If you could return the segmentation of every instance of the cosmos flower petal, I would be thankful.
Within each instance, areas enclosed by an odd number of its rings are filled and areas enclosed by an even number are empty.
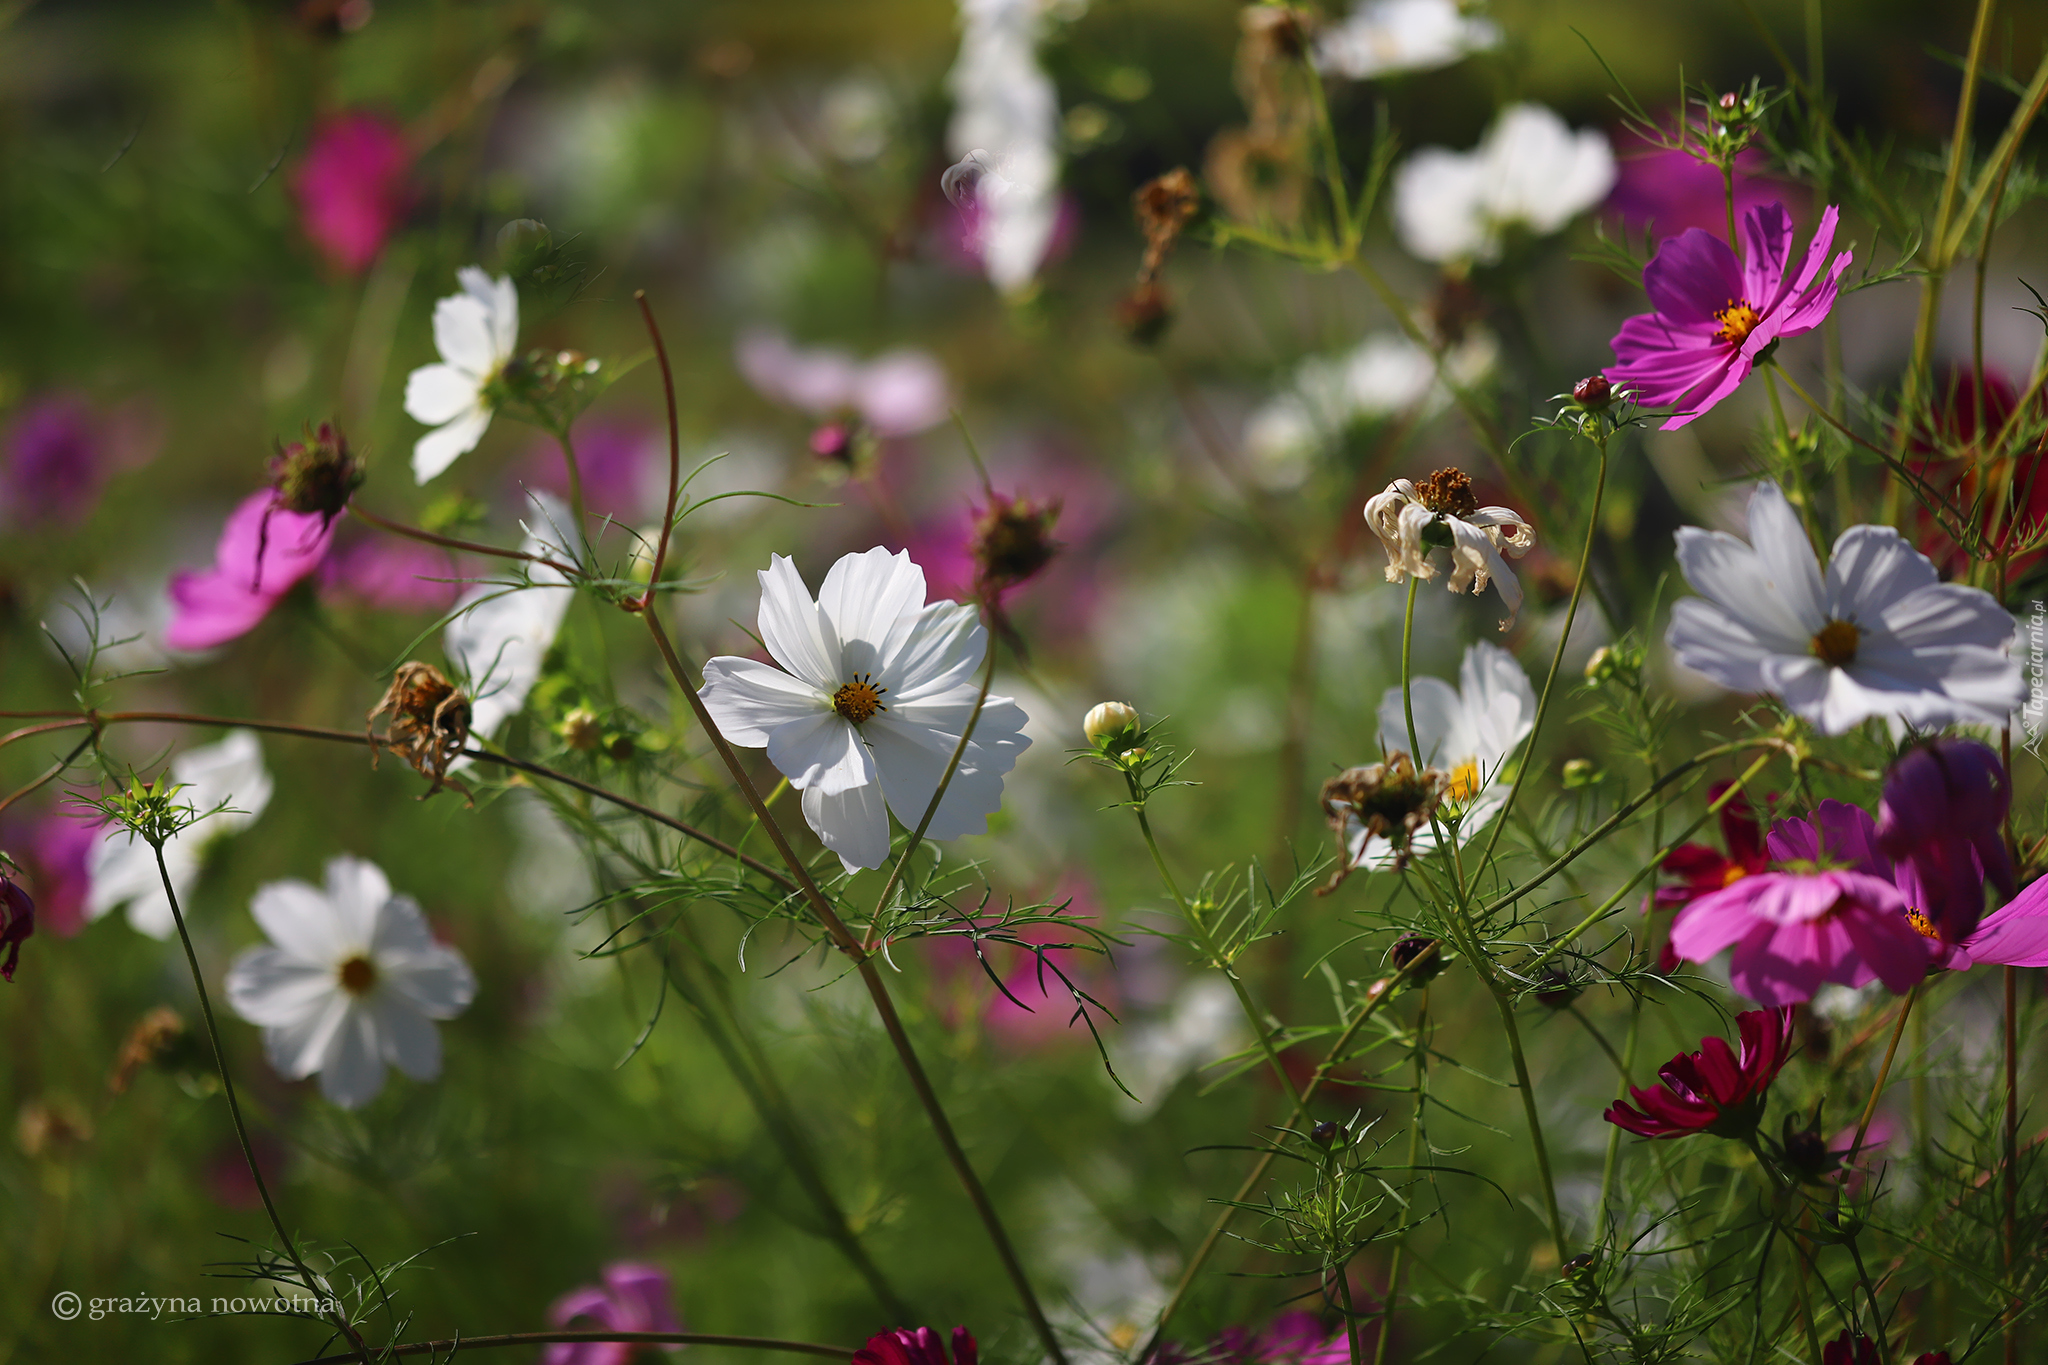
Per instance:
[[[1846,919],[1841,926],[1854,946],[1857,955],[1894,994],[1903,994],[1924,978],[1929,968],[1932,942],[1912,927],[1903,916],[1893,917],[1857,917]]]
[[[1677,562],[1689,585],[1760,647],[1779,652],[1804,652],[1824,620],[1805,594],[1784,594],[1769,567],[1749,545],[1726,533],[1685,526],[1676,533]]]
[[[1672,949],[1687,960],[1704,961],[1739,941],[1755,929],[1755,921],[1750,912],[1759,888],[1742,884],[1754,880],[1746,877],[1726,890],[1695,899],[1674,920],[1670,934]]]
[[[779,727],[830,711],[831,699],[818,688],[766,663],[734,656],[716,656],[706,661],[701,698],[724,737],[731,743],[746,747],[766,747],[773,732]]]
[[[1717,314],[1731,302],[1743,299],[1745,286],[1740,266],[1727,242],[1698,228],[1691,228],[1674,238],[1666,239],[1644,272],[1644,288],[1658,314],[1681,328],[1701,327],[1711,333],[1718,325]]]
[[[972,605],[941,601],[926,606],[900,634],[893,635],[887,668],[899,680],[887,699],[893,707],[948,693],[971,681],[986,656],[987,633]]]
[[[424,434],[415,441],[411,466],[418,484],[423,484],[442,473],[459,457],[475,448],[491,424],[491,409],[476,405],[445,424]]]
[[[772,554],[770,568],[759,573],[762,594],[757,623],[762,640],[774,660],[790,673],[831,695],[847,680],[836,640],[827,635],[828,628],[790,558]]]
[[[848,674],[872,672],[879,666],[900,623],[907,634],[908,622],[925,608],[926,583],[923,571],[911,560],[907,551],[893,553],[877,546],[865,552],[843,556],[830,568],[818,592],[817,607],[840,643],[842,667]]]
[[[368,947],[374,944],[381,916],[393,901],[390,883],[381,870],[365,859],[343,856],[330,860],[325,869],[325,899],[335,923],[337,940],[356,947]],[[399,904],[411,906],[413,915],[418,915],[417,907],[406,901]]]
[[[1842,252],[1830,263],[1826,278],[1809,293],[1791,302],[1780,312],[1774,335],[1788,338],[1806,334],[1823,322],[1837,300],[1840,280],[1853,258],[1852,252]]]
[[[1466,756],[1447,752],[1447,745],[1459,726],[1462,704],[1460,692],[1442,679],[1427,676],[1410,678],[1409,697],[1414,713],[1415,743],[1421,747],[1420,755],[1411,755],[1422,768],[1441,768]],[[1401,687],[1390,687],[1384,692],[1377,714],[1380,742],[1385,753],[1407,752],[1410,747],[1407,712]]]
[[[1756,207],[1743,216],[1739,232],[1744,242],[1743,278],[1740,296],[1761,313],[1768,314],[1776,309],[1791,288],[1787,276],[1794,230],[1791,216],[1781,202]],[[1832,236],[1832,222],[1823,219],[1828,232]]]
[[[673,1308],[670,1276],[658,1266],[623,1261],[606,1266],[603,1279],[619,1311],[618,1318],[622,1330],[661,1332],[681,1332],[682,1326]]]
[[[823,711],[779,727],[771,735],[766,748],[768,758],[797,788],[832,795],[875,780],[873,761],[862,741],[864,733],[834,711]]]
[[[1789,292],[1794,295],[1803,295],[1812,284],[1833,243],[1839,220],[1839,208],[1830,204],[1824,210],[1819,220],[1803,261],[1801,271],[1792,284]],[[1833,273],[1840,274],[1839,267],[1846,264],[1850,253],[1845,252],[1836,258]],[[1788,220],[1786,229],[1788,240],[1790,232]]]
[[[1848,528],[1836,540],[1825,577],[1825,596],[1831,618],[1868,622],[1877,619],[1894,604],[1919,589],[1937,584],[1940,578],[1932,562],[1912,548],[1894,528],[1862,524]]]
[[[2017,631],[2014,620],[1989,593],[1962,585],[1934,583],[1888,603],[1876,615],[1885,632],[1905,647],[1916,651],[1940,651],[1964,644],[2002,651]]]
[[[926,832],[930,838],[943,840],[986,831],[986,819],[1000,807],[1004,777],[1031,741],[1023,735],[1026,713],[1010,698],[992,696],[984,706],[961,764],[938,807]],[[880,717],[863,727],[892,810],[906,828],[916,829],[958,743],[958,730],[950,734],[938,728],[907,725]]]
[[[437,302],[432,319],[432,328],[436,347],[445,363],[479,380],[496,366],[498,355],[489,308],[474,296],[465,293],[445,297]]]
[[[428,1081],[439,1076],[442,1064],[442,1049],[438,1030],[430,1019],[403,997],[390,992],[381,992],[370,1007],[375,1010],[375,1026],[382,1059],[415,1080]]]
[[[257,945],[237,956],[227,975],[226,987],[230,1004],[245,1019],[265,1027],[278,1028],[298,1025],[324,1010],[334,994],[335,972],[328,957],[307,958],[279,947]]]
[[[945,420],[953,405],[945,371],[933,356],[918,350],[895,350],[877,357],[861,369],[855,391],[861,414],[876,434],[885,437],[907,436],[925,430]]]
[[[1777,484],[1767,481],[1758,484],[1748,503],[1749,541],[1774,594],[1783,602],[1788,618],[1816,631],[1828,620],[1825,589],[1820,567],[1801,520]]]
[[[527,563],[525,585],[486,581],[471,585],[457,601],[443,635],[443,651],[468,682],[472,699],[471,732],[488,737],[524,707],[525,700],[540,678],[544,662],[575,594],[564,574],[546,564]],[[528,555],[552,556],[562,552],[543,531],[569,524],[570,510],[551,494],[534,490],[527,495],[534,513],[520,548]]]
[[[303,1013],[280,1024],[264,1026],[264,1042],[266,1058],[279,1075],[291,1080],[304,1079],[320,1069],[347,1021],[351,1008],[346,997],[334,989],[330,980],[328,992],[315,1004],[309,1005]]]
[[[825,846],[838,855],[849,873],[865,868],[879,867],[887,860],[890,844],[889,814],[879,782],[868,782],[830,795],[815,787],[802,792],[801,806],[806,820]]]
[[[1718,373],[1709,373],[1698,385],[1670,401],[1677,410],[1662,425],[1660,430],[1676,430],[1685,426],[1712,408],[1736,389],[1747,378],[1753,367],[1748,359],[1738,355],[1731,358]]]
[[[473,1000],[478,986],[473,971],[463,957],[453,949],[435,943],[427,952],[402,955],[379,954],[378,974],[390,992],[403,997],[416,1012],[428,1019],[447,1020],[461,1013]]]
[[[346,1108],[358,1108],[376,1096],[385,1081],[386,1065],[374,1011],[358,1002],[347,1008],[320,1061],[320,1085],[323,1096],[331,1102]]]
[[[309,884],[296,880],[269,883],[259,888],[250,905],[253,918],[271,941],[300,961],[319,964],[331,962],[339,948],[367,941],[345,935],[323,892]]]
[[[2023,889],[2013,901],[1985,918],[1965,945],[1971,958],[1976,961],[2028,967],[2048,965],[2048,879],[2039,879]]]
[[[1749,627],[1716,606],[1696,598],[1685,598],[1674,604],[1666,641],[1681,664],[1734,691],[1756,692],[1766,690],[1761,665],[1777,653],[1772,645],[1759,640]]]
[[[404,412],[416,421],[438,427],[480,407],[480,384],[475,374],[445,363],[417,367],[408,377],[404,397]]]

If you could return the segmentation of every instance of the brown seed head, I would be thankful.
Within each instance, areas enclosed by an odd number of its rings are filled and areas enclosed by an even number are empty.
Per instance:
[[[1445,467],[1437,470],[1417,485],[1419,500],[1425,508],[1441,515],[1447,514],[1456,517],[1468,517],[1477,510],[1477,501],[1469,475],[1453,467]]]
[[[1112,317],[1117,327],[1132,344],[1139,346],[1152,346],[1163,336],[1173,319],[1171,298],[1166,288],[1155,280],[1141,280],[1120,296],[1112,307]]]
[[[151,1010],[131,1029],[118,1054],[115,1068],[109,1078],[108,1088],[113,1094],[125,1093],[138,1071],[156,1061],[187,1036],[187,1024],[177,1012],[165,1006],[158,1006]]]
[[[432,665],[415,661],[401,665],[380,702],[366,716],[366,732],[379,715],[391,716],[385,735],[371,734],[373,762],[380,744],[399,753],[421,774],[433,780],[427,796],[447,785],[468,793],[460,784],[447,778],[448,765],[463,752],[469,737],[471,717],[470,699]]]
[[[1396,849],[1396,871],[1405,866],[1413,831],[1425,825],[1445,794],[1448,776],[1434,768],[1417,771],[1407,754],[1396,752],[1387,762],[1348,769],[1325,781],[1319,796],[1328,820],[1342,842],[1351,819],[1356,819],[1370,835],[1385,838]]]
[[[277,509],[300,514],[319,514],[328,522],[341,512],[366,476],[362,464],[351,455],[346,438],[335,424],[324,421],[316,431],[308,427],[304,440],[280,446],[269,464]]]
[[[977,567],[976,595],[989,601],[1034,576],[1046,567],[1062,547],[1050,534],[1061,511],[1061,501],[1014,498],[991,491],[989,505],[976,514],[970,549]]]
[[[1150,282],[1171,252],[1181,232],[1199,209],[1201,194],[1195,178],[1185,167],[1178,167],[1147,182],[1134,193],[1133,202],[1138,224],[1146,240],[1146,249],[1139,274],[1140,282]]]

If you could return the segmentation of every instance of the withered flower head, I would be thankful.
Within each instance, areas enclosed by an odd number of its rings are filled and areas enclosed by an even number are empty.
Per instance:
[[[1133,345],[1150,346],[1158,341],[1172,321],[1173,314],[1170,295],[1164,286],[1155,280],[1141,280],[1120,296],[1112,307],[1112,317],[1117,327]]]
[[[1469,474],[1453,467],[1445,467],[1435,471],[1417,485],[1418,501],[1431,512],[1467,518],[1477,511],[1478,505]]]
[[[1050,534],[1061,510],[1060,500],[1041,501],[1028,498],[1013,498],[991,491],[989,505],[976,514],[970,548],[977,568],[975,592],[983,601],[994,601],[1006,591],[1030,579],[1048,565],[1062,547]]]
[[[269,465],[277,509],[299,514],[319,514],[328,523],[343,510],[366,476],[362,464],[351,455],[346,438],[335,424],[323,421],[316,431],[308,427],[304,440],[279,446]]]
[[[139,1070],[154,1063],[187,1038],[187,1022],[175,1011],[165,1006],[158,1006],[149,1011],[130,1031],[119,1052],[115,1068],[109,1078],[108,1089],[115,1094],[125,1093]]]
[[[1427,823],[1447,791],[1447,775],[1435,769],[1417,770],[1408,754],[1396,752],[1387,762],[1347,769],[1324,782],[1319,799],[1333,828],[1347,848],[1351,821],[1363,825],[1369,836],[1383,837],[1396,849],[1395,871],[1405,869],[1412,834]],[[1341,871],[1338,879],[1323,890],[1331,890],[1343,879]]]
[[[1205,181],[1211,193],[1232,218],[1248,223],[1290,225],[1300,218],[1309,183],[1306,137],[1294,131],[1278,132],[1255,129],[1225,129],[1212,139],[1205,156]]]
[[[90,1116],[77,1102],[66,1095],[52,1095],[45,1099],[30,1099],[21,1106],[17,1118],[17,1142],[22,1152],[31,1159],[65,1156],[73,1148],[91,1140],[94,1131]]]
[[[1140,283],[1151,282],[1174,247],[1180,234],[1199,209],[1201,194],[1195,178],[1185,167],[1178,167],[1147,182],[1134,193],[1133,202],[1138,223],[1147,243],[1139,274]]]
[[[415,661],[401,665],[380,702],[365,717],[374,762],[380,745],[401,754],[420,774],[433,780],[427,797],[447,785],[468,794],[461,784],[446,777],[449,764],[463,752],[470,734],[471,700],[432,665]],[[378,716],[386,714],[391,717],[384,735],[376,735],[370,727]]]

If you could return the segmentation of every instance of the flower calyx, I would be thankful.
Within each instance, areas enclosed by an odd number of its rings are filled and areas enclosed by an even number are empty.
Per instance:
[[[1011,497],[990,490],[988,506],[976,513],[970,548],[977,570],[974,593],[982,602],[993,604],[1006,592],[1030,579],[1050,564],[1064,546],[1050,535],[1061,511],[1061,501]]]
[[[328,524],[343,510],[367,476],[363,464],[352,456],[347,440],[336,423],[329,421],[305,429],[304,440],[278,445],[268,464],[275,497],[273,509],[299,514],[317,514]]]

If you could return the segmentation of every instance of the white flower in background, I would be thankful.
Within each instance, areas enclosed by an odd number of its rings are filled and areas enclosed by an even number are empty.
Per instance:
[[[1450,394],[1438,378],[1436,361],[1427,349],[1399,333],[1378,333],[1367,338],[1351,352],[1337,357],[1311,357],[1299,364],[1286,389],[1254,412],[1246,422],[1243,439],[1253,479],[1274,492],[1297,486],[1306,478],[1313,455],[1354,422],[1392,416],[1423,404],[1424,416],[1447,403]],[[1498,344],[1491,334],[1475,328],[1443,355],[1443,372],[1453,384],[1469,388],[1490,373],[1498,358]]]
[[[343,856],[328,862],[324,890],[296,880],[267,884],[257,891],[250,911],[273,945],[250,948],[236,958],[225,981],[230,1004],[242,1018],[263,1028],[267,1057],[281,1076],[300,1080],[318,1071],[324,1097],[346,1108],[360,1107],[382,1090],[387,1062],[417,1080],[431,1080],[441,1072],[442,1051],[434,1021],[454,1018],[476,994],[473,972],[458,951],[434,942],[420,907],[411,898],[394,896],[384,873],[366,860]]]
[[[1502,32],[1491,21],[1470,15],[1454,0],[1363,0],[1346,19],[1324,31],[1316,46],[1316,65],[1324,71],[1360,80],[1412,71],[1434,70],[1457,62],[1470,53],[1496,47]]]
[[[1446,584],[1453,593],[1481,593],[1491,582],[1509,612],[1500,629],[1511,627],[1524,597],[1518,581],[1501,554],[1519,557],[1534,545],[1534,530],[1519,514],[1500,506],[1478,507],[1469,476],[1451,467],[1436,471],[1420,485],[1400,478],[1366,503],[1364,518],[1383,543],[1388,559],[1386,581],[1399,584],[1410,574],[1426,580],[1438,576],[1438,555],[1448,555],[1451,572]]]
[[[1395,176],[1392,216],[1402,246],[1420,259],[1435,262],[1493,262],[1500,258],[1505,232],[1515,226],[1540,236],[1552,234],[1605,198],[1615,181],[1615,160],[1606,136],[1596,129],[1575,133],[1552,111],[1535,104],[1517,104],[1504,109],[1476,149],[1462,153],[1443,148],[1423,148],[1406,161]]]
[[[1828,734],[1840,734],[1870,717],[1886,717],[1926,730],[1956,723],[2001,726],[2028,694],[2019,664],[2008,652],[2016,623],[1987,592],[1941,581],[1934,565],[1888,526],[1852,525],[1836,541],[1825,575],[1794,509],[1775,483],[1757,484],[1748,506],[1749,545],[1727,533],[1686,526],[1677,532],[1677,562],[1699,597],[1676,602],[1666,640],[1682,664],[1732,690],[1773,694],[1796,715]]]
[[[470,266],[457,271],[463,292],[440,299],[433,314],[433,333],[442,362],[414,369],[407,380],[404,411],[417,421],[437,428],[418,439],[413,450],[413,467],[417,482],[422,484],[444,471],[456,458],[476,447],[493,418],[485,391],[515,352],[519,327],[517,292],[509,276],[493,280],[480,267]]]
[[[444,633],[444,652],[467,679],[472,699],[471,732],[488,737],[523,708],[574,594],[563,574],[543,564],[526,564],[532,587],[514,588],[491,582],[474,584],[458,601]],[[572,518],[568,507],[550,494],[533,490],[528,496],[533,508],[521,549],[529,554],[545,555],[567,562],[574,558],[561,546]]]
[[[1197,977],[1176,993],[1163,1019],[1130,1025],[1112,1038],[1112,1062],[1119,1077],[1142,1102],[1152,1105],[1163,1098],[1183,1076],[1233,1054],[1250,1042],[1239,1004],[1229,986],[1214,977]],[[1140,1118],[1145,1110],[1131,1108],[1125,1117]]]
[[[781,335],[761,329],[744,333],[736,345],[736,362],[741,373],[761,395],[818,417],[857,414],[865,426],[882,438],[913,435],[946,419],[953,404],[945,371],[929,352],[906,348],[893,350],[864,362],[837,348],[797,348]]]
[[[1484,641],[1469,645],[1461,663],[1458,688],[1434,676],[1411,679],[1417,766],[1448,773],[1440,813],[1461,815],[1457,838],[1460,845],[1495,819],[1506,799],[1509,785],[1500,780],[1507,759],[1534,728],[1537,699],[1525,669],[1505,650]],[[1399,852],[1385,837],[1369,836],[1362,822],[1349,818],[1344,834],[1352,865],[1381,870],[1396,866]],[[1411,747],[1402,690],[1397,686],[1387,689],[1377,710],[1380,744],[1386,753],[1409,753]],[[1414,830],[1407,847],[1411,857],[1436,847],[1434,827],[1426,824]]]
[[[989,644],[974,607],[947,601],[927,605],[924,573],[907,555],[878,548],[842,557],[829,571],[814,602],[789,558],[776,555],[760,574],[759,635],[780,668],[741,657],[717,656],[704,665],[703,701],[729,743],[766,748],[769,760],[801,791],[804,819],[850,871],[880,866],[890,848],[889,811],[911,829],[921,820],[971,714],[979,691],[975,676]],[[1003,780],[1030,741],[1023,734],[1026,713],[1010,698],[991,696],[926,834],[937,841],[980,832],[1001,803]]]
[[[1060,118],[1056,86],[1037,62],[1037,47],[1046,24],[1043,0],[958,0],[962,34],[958,57],[946,81],[956,103],[946,139],[952,156],[962,161],[945,180],[950,198],[977,214],[976,244],[989,280],[1007,294],[1028,286],[1051,246],[1057,215]]]
[[[185,787],[176,800],[201,815],[225,803],[231,808],[192,824],[166,841],[163,851],[164,865],[183,911],[189,917],[192,907],[189,893],[199,878],[206,846],[249,825],[266,807],[274,789],[255,733],[237,729],[215,744],[188,751],[171,762],[170,780]],[[177,927],[152,846],[118,826],[112,826],[87,855],[90,884],[86,913],[95,920],[126,902],[129,921],[136,930],[160,939],[169,937]]]

